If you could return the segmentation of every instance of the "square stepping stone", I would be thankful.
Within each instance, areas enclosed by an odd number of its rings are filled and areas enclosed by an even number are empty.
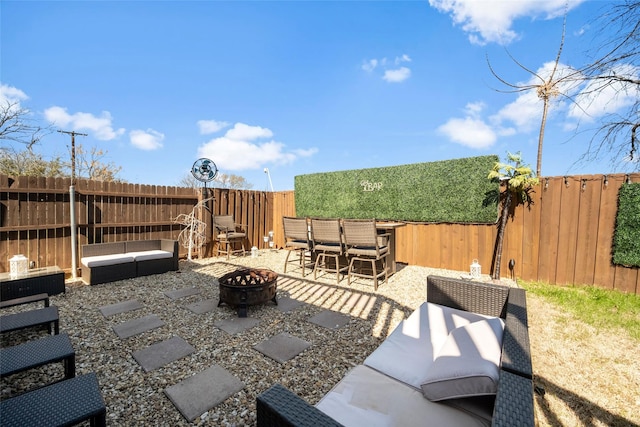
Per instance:
[[[149,346],[133,353],[133,357],[141,366],[145,372],[148,372],[166,365],[172,362],[187,356],[196,350],[190,344],[180,337],[175,336],[167,340]]]
[[[190,422],[194,421],[197,417],[221,403],[231,396],[244,388],[244,383],[234,376],[228,371],[218,365],[214,365],[208,369],[165,389],[165,393],[171,401],[185,418]]]
[[[260,323],[259,319],[248,317],[240,318],[242,317],[235,317],[216,321],[214,324],[215,326],[231,335],[244,331],[253,327]]]
[[[307,321],[329,329],[338,329],[348,324],[350,320],[350,316],[337,312],[330,310],[325,310],[312,317]]]
[[[199,301],[195,303],[186,306],[189,310],[197,314],[202,314],[213,311],[217,306],[217,299],[209,299],[207,300]]]
[[[194,288],[185,288],[177,290],[172,291],[168,291],[164,293],[167,297],[173,300],[176,300],[185,297],[200,294],[201,290],[198,288],[192,287]]]
[[[156,315],[152,314],[144,317],[121,323],[121,324],[113,326],[114,332],[122,339],[128,338],[150,330],[164,326],[165,323]]]
[[[119,314],[132,311],[139,309],[143,307],[139,301],[135,300],[129,300],[118,303],[104,306],[98,308],[104,317],[110,317]]]
[[[305,304],[303,302],[294,298],[286,297],[279,297],[278,300],[278,304],[277,308],[282,312],[288,312],[293,310]]]
[[[280,363],[284,363],[289,360],[295,357],[303,351],[310,347],[311,343],[284,332],[275,336],[254,346],[254,349]]]

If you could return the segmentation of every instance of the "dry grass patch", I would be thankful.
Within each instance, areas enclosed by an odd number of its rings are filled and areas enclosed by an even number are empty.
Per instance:
[[[640,425],[640,363],[638,359],[640,352],[640,342],[625,329],[615,327],[593,326],[579,319],[577,315],[529,291],[527,300],[532,357],[536,385],[542,387],[547,392],[542,396],[535,394],[535,406],[537,422],[542,426],[553,425],[574,426],[578,425],[601,426],[619,426]]]

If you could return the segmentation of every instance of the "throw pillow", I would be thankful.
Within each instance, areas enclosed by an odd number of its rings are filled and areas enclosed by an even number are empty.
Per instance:
[[[454,329],[448,336],[429,369],[426,377],[421,386],[424,395],[428,400],[436,401],[474,396],[495,395],[497,391],[504,321],[500,317],[476,322]]]

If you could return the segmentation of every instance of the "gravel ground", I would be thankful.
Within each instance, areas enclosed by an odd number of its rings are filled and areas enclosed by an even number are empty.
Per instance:
[[[430,273],[458,277],[464,272],[398,265],[400,270],[374,292],[372,280],[359,279],[348,288],[346,277],[336,286],[333,273],[314,280],[310,273],[303,278],[297,269],[282,273],[286,251],[262,250],[257,258],[246,257],[218,258],[180,262],[180,271],[93,286],[68,281],[66,294],[51,297],[51,304],[59,307],[61,332],[68,333],[76,351],[76,374],[96,372],[107,407],[107,424],[112,426],[143,425],[181,426],[194,425],[236,426],[255,425],[255,397],[273,384],[280,383],[315,405],[351,368],[361,363],[401,321],[424,301],[426,278]],[[189,304],[208,299],[218,300],[217,278],[239,266],[270,268],[278,273],[278,297],[291,297],[306,303],[291,312],[282,313],[272,302],[250,308],[248,315],[261,320],[257,326],[231,336],[214,326],[214,322],[237,316],[236,310],[223,305],[205,314],[197,314],[186,308]],[[163,392],[167,388],[213,365],[223,366],[245,384],[244,388],[191,423],[184,418]],[[196,349],[193,354],[158,369],[146,373],[133,358],[132,353],[175,336],[181,337]],[[57,363],[11,376],[0,381],[2,399],[63,377],[62,363]],[[253,346],[283,331],[312,343],[311,347],[293,359],[281,364],[254,350]],[[165,326],[122,340],[111,330],[114,325],[154,313],[165,322]],[[339,329],[327,329],[309,322],[309,318],[328,308],[351,316],[348,325]],[[106,318],[99,311],[100,307],[133,299],[139,301],[144,308]],[[0,339],[3,347],[16,344],[45,334],[45,330],[7,334]],[[200,288],[200,294],[173,300],[165,296],[164,292],[191,287]],[[23,310],[32,306],[23,306],[2,312]]]

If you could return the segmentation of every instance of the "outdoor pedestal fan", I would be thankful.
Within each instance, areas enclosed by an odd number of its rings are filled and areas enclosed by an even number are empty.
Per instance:
[[[181,232],[179,237],[182,245],[188,247],[188,260],[191,260],[192,247],[201,247],[205,242],[205,224],[196,218],[196,211],[199,207],[206,206],[206,202],[212,199],[208,198],[198,203],[189,215],[180,215],[178,220],[187,227]],[[216,165],[212,160],[205,158],[199,158],[192,166],[191,172],[195,179],[204,183],[205,190],[207,187],[207,183],[215,179],[218,173]]]

